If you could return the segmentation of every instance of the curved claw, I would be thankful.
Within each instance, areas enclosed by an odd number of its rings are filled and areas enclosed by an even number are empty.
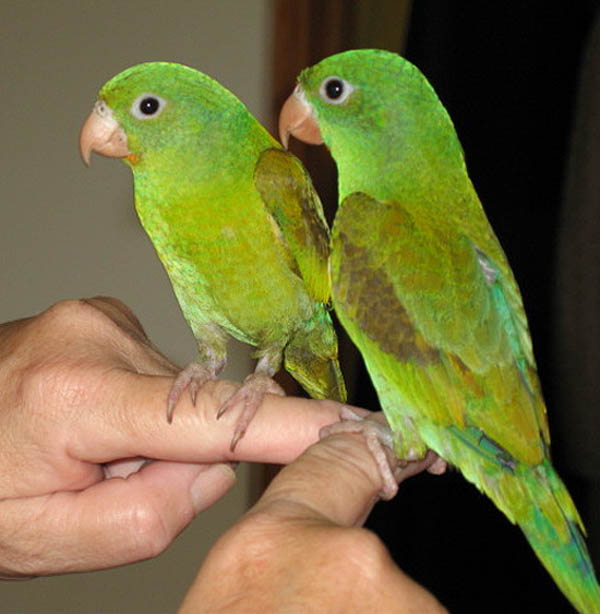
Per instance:
[[[443,474],[447,467],[447,463],[434,452],[429,449],[423,458],[392,460],[395,455],[392,432],[388,426],[377,420],[377,414],[366,417],[357,413],[347,406],[343,406],[340,413],[340,421],[323,427],[319,433],[320,440],[331,434],[346,433],[358,433],[363,436],[377,466],[381,477],[382,487],[379,495],[381,499],[388,500],[396,495],[399,483],[411,476],[426,470],[430,473],[437,475]]]
[[[195,406],[198,390],[207,382],[215,378],[216,374],[213,368],[197,363],[190,363],[187,367],[180,372],[173,383],[167,398],[167,407],[166,412],[168,424],[172,422],[174,411],[176,406],[185,390],[189,389],[192,402]]]
[[[270,377],[261,373],[253,373],[247,377],[244,383],[222,406],[217,414],[217,420],[225,413],[239,404],[242,404],[242,410],[236,421],[234,432],[229,449],[233,452],[239,441],[244,435],[248,427],[252,421],[266,394],[276,394],[281,396],[285,396],[283,389]]]

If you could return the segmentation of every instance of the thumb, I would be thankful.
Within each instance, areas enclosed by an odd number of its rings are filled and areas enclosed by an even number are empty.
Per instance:
[[[357,434],[344,433],[332,435],[311,446],[295,461],[280,471],[253,510],[263,512],[269,507],[269,513],[292,514],[297,519],[299,514],[306,518],[325,520],[340,526],[359,526],[363,524],[374,505],[378,501],[381,488],[381,479],[377,465],[363,437]]]
[[[126,478],[106,479],[80,491],[65,491],[39,496],[0,500],[0,515],[3,519],[0,531],[0,578],[13,578],[95,570],[134,562],[155,556],[164,550],[198,513],[219,499],[235,482],[235,474],[228,464],[209,465],[156,461],[148,464]]]

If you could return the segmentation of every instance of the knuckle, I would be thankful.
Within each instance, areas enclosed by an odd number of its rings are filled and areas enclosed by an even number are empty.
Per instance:
[[[343,528],[331,537],[335,543],[329,544],[333,551],[338,553],[355,568],[355,573],[361,574],[366,578],[377,578],[389,564],[390,556],[386,547],[374,533],[362,528]]]
[[[139,503],[132,508],[131,513],[128,533],[133,540],[133,547],[141,558],[152,558],[163,552],[171,542],[173,537],[167,526],[165,520],[157,507],[147,502]]]
[[[39,321],[45,326],[49,325],[64,326],[65,324],[71,326],[75,323],[81,322],[82,319],[87,319],[92,316],[95,309],[88,304],[84,300],[78,299],[66,299],[58,302],[48,308],[40,314]]]
[[[17,393],[24,407],[44,409],[55,405],[54,401],[59,401],[63,407],[75,407],[80,405],[88,393],[88,388],[82,378],[75,378],[70,368],[59,361],[50,360],[30,364],[21,371]]]
[[[274,559],[273,554],[282,548],[282,537],[279,529],[272,525],[271,519],[261,517],[261,514],[251,514],[244,517],[221,536],[210,554],[213,564],[229,570],[237,569],[242,571],[242,575],[246,575],[244,571],[253,570],[252,573],[257,573],[259,568],[264,573],[268,574]]]
[[[56,365],[45,362],[30,364],[22,370],[19,377],[18,396],[22,401],[23,407],[37,407],[41,399],[48,399],[53,396],[53,391],[60,387],[58,383],[59,378],[58,373],[59,370]]]
[[[66,299],[58,302],[41,313],[38,319],[41,330],[52,331],[56,334],[77,335],[82,331],[92,330],[97,333],[105,333],[113,336],[115,332],[123,333],[122,321],[125,317],[119,307],[107,299]]]

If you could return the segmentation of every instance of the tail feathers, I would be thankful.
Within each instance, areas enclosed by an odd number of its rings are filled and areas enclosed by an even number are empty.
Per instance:
[[[319,399],[327,398],[343,402],[347,401],[345,384],[337,356],[338,352],[337,338],[328,312],[323,308],[317,310],[311,320],[293,336],[284,350],[284,364],[287,371],[298,381],[311,397]]]
[[[580,517],[566,488],[548,460],[534,468],[528,467],[519,468],[516,473],[523,473],[523,480],[519,480],[521,486],[526,492],[527,498],[533,505],[527,510],[521,507],[519,514],[515,514],[515,518],[536,554],[561,590],[581,614],[600,614],[600,590],[583,536],[584,530]]]

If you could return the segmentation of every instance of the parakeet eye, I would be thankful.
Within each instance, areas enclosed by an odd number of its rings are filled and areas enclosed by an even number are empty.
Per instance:
[[[319,92],[321,97],[327,102],[334,104],[340,104],[346,101],[348,97],[354,90],[353,86],[346,81],[336,76],[332,76],[325,79],[321,84]]]
[[[144,120],[157,117],[162,111],[167,102],[156,94],[146,93],[139,96],[132,105],[130,111],[132,115],[138,119]]]

